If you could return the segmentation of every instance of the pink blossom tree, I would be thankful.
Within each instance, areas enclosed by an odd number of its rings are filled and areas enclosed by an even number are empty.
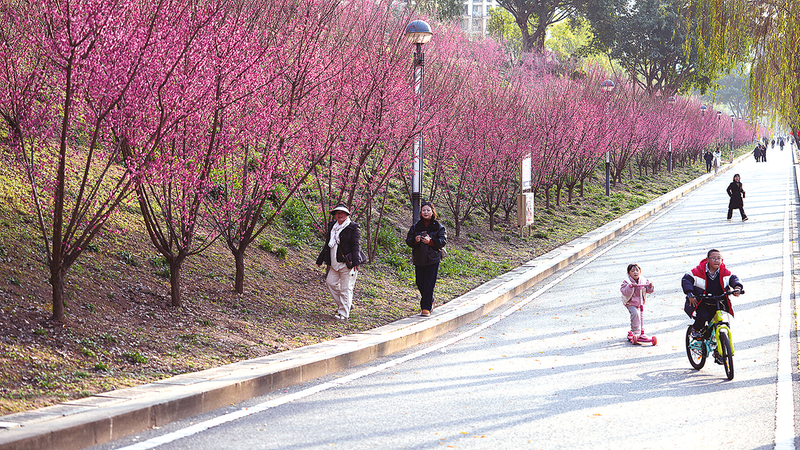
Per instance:
[[[176,41],[165,47],[160,59],[166,70],[174,76],[161,83],[152,98],[159,100],[145,105],[146,116],[151,122],[140,124],[136,129],[120,128],[119,135],[127,140],[138,131],[145,130],[146,141],[152,148],[142,170],[134,174],[137,197],[147,231],[153,244],[170,267],[171,306],[181,307],[180,281],[182,265],[186,258],[202,252],[218,237],[219,228],[213,226],[209,205],[222,193],[214,190],[213,174],[218,162],[230,154],[239,150],[244,140],[243,132],[255,105],[252,100],[267,86],[271,73],[262,73],[261,68],[269,65],[268,48],[259,45],[260,27],[250,25],[252,9],[234,9],[226,2],[221,1],[189,6],[170,27],[178,32]],[[165,130],[160,126],[164,117],[173,118],[172,125]],[[128,154],[128,161],[135,159],[134,154]]]
[[[495,216],[500,209],[519,193],[520,165],[523,158],[523,151],[514,134],[514,125],[522,113],[518,101],[521,88],[519,84],[505,83],[496,85],[487,101],[488,113],[483,119],[490,125],[484,129],[484,146],[488,156],[484,170],[488,172],[487,178],[479,193],[479,204],[488,217],[490,231],[494,231],[496,220]]]
[[[315,135],[331,139],[326,160],[313,168],[313,188],[318,202],[314,207],[317,226],[321,233],[327,225],[330,207],[342,201],[350,207],[353,219],[362,224],[368,257],[375,258],[377,236],[384,223],[381,219],[386,211],[386,190],[401,168],[409,165],[411,144],[419,124],[415,123],[414,104],[414,93],[408,83],[411,46],[404,40],[403,31],[410,19],[409,12],[397,15],[389,2],[355,2],[343,10],[339,30],[349,29],[360,37],[354,42],[350,42],[348,48],[358,52],[354,55],[343,55],[341,69],[336,78],[329,102],[336,102],[335,116],[323,122]]]
[[[252,59],[248,62],[247,92],[240,95],[237,120],[230,125],[239,130],[239,139],[230,142],[230,146],[218,160],[212,175],[213,201],[209,203],[210,217],[233,255],[236,269],[234,290],[241,294],[244,288],[245,254],[250,245],[274,220],[334,145],[338,145],[342,127],[349,119],[336,89],[348,58],[356,57],[338,25],[330,26],[341,18],[340,4],[331,0],[290,4],[268,2],[259,8],[260,18],[256,23],[257,30],[266,31],[250,38]]]
[[[132,181],[128,173],[117,167],[120,148],[111,131],[124,99],[144,76],[158,46],[158,37],[170,31],[159,28],[168,6],[167,0],[147,7],[140,2],[117,0],[97,1],[87,0],[47,1],[19,3],[2,9],[0,107],[10,139],[6,142],[24,171],[31,190],[31,206],[45,251],[52,289],[53,320],[64,320],[64,279],[69,269],[100,230],[117,207],[132,191]]]

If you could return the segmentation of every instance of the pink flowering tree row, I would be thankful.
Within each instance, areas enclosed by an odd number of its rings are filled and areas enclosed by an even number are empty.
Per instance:
[[[410,192],[411,147],[421,132],[425,140],[425,197],[438,203],[454,223],[456,236],[478,208],[488,213],[491,230],[501,212],[507,219],[515,207],[522,157],[532,157],[533,191],[545,198],[546,207],[579,194],[609,152],[614,180],[663,169],[670,143],[674,162],[687,164],[712,142],[751,141],[753,133],[744,122],[716,121],[715,114],[698,115],[699,103],[681,98],[672,105],[647,96],[622,79],[611,94],[600,91],[601,72],[572,78],[555,75],[552,61],[539,57],[511,63],[497,41],[471,40],[455,26],[434,25],[437,35],[426,46],[426,79],[421,99],[412,91],[412,46],[403,39],[404,27],[418,14],[390,0],[326,0],[233,2],[229,1],[44,0],[18,3],[0,10],[0,116],[6,132],[1,144],[25,175],[31,194],[31,208],[46,254],[55,320],[64,318],[64,277],[83,250],[103,229],[121,202],[137,201],[152,244],[170,267],[171,305],[181,306],[181,266],[220,238],[231,252],[236,272],[233,290],[243,292],[246,251],[292,199],[303,201],[322,234],[331,205],[344,201],[362,225],[368,255],[375,257],[391,184],[397,180]]]
[[[459,236],[462,222],[477,206],[487,211],[491,229],[500,205],[513,205],[513,199],[518,191],[519,161],[526,156],[532,157],[531,175],[534,193],[543,196],[546,208],[550,207],[553,195],[556,203],[560,203],[563,192],[570,203],[576,193],[582,196],[584,183],[594,176],[608,152],[613,183],[621,182],[625,179],[666,170],[670,157],[673,165],[685,165],[697,160],[706,147],[732,141],[737,146],[752,140],[752,129],[745,121],[719,122],[714,111],[702,112],[700,101],[681,97],[669,101],[662,97],[650,96],[625,80],[616,80],[616,88],[611,92],[604,92],[599,88],[605,77],[603,73],[593,72],[574,79],[552,75],[536,58],[511,67],[495,56],[491,43],[469,43],[472,51],[458,53],[477,69],[462,75],[465,87],[458,92],[456,104],[442,104],[437,114],[445,120],[432,122],[426,132],[430,146],[428,156],[434,165],[431,169],[430,198],[441,198],[455,224],[455,234]]]

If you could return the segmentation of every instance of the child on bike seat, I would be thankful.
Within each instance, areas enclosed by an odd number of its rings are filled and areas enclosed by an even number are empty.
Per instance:
[[[629,264],[627,268],[627,277],[622,282],[620,290],[623,297],[623,303],[630,313],[631,329],[628,336],[645,336],[643,325],[643,312],[646,294],[654,293],[654,288],[653,283],[641,276],[641,267],[637,264]]]
[[[733,295],[738,297],[743,287],[738,277],[732,273],[723,262],[721,252],[716,249],[712,249],[707,252],[707,257],[689,272],[684,275],[681,281],[682,288],[687,297],[684,309],[691,319],[694,313],[695,321],[692,327],[692,336],[696,339],[702,338],[701,331],[714,316],[717,310],[716,303],[698,301],[698,297],[705,295],[722,295],[730,289],[733,289]],[[733,316],[733,310],[730,299],[726,297],[728,312]]]

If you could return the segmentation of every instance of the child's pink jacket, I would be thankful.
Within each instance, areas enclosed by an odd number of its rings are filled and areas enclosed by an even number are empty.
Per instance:
[[[622,281],[620,291],[623,297],[623,300],[628,299],[625,303],[627,305],[641,307],[642,303],[642,290],[649,294],[654,292],[654,287],[649,280],[640,278],[640,282],[638,283],[629,276]],[[637,284],[642,285],[647,285],[647,287],[636,287]]]

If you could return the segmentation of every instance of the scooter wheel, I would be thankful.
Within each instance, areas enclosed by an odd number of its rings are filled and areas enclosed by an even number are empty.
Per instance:
[[[652,345],[655,346],[657,345],[657,338],[654,336],[650,337],[652,338]]]

